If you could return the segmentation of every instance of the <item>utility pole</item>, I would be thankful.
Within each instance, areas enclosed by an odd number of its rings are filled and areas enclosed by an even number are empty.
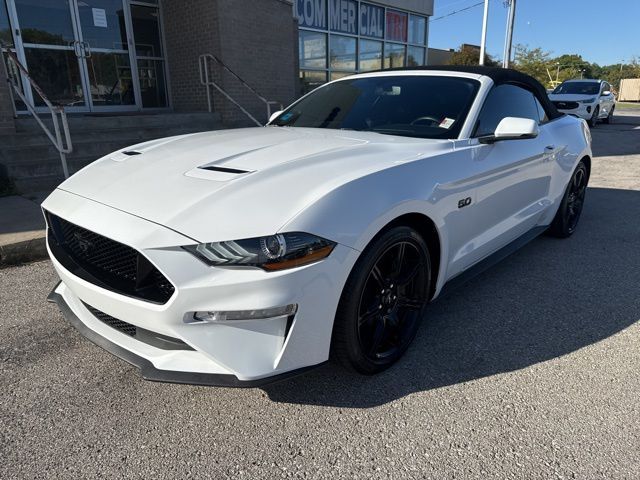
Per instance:
[[[489,0],[484,0],[484,10],[482,31],[481,42],[481,47],[480,54],[479,65],[485,65],[486,45],[486,40],[488,19],[489,5]]]
[[[515,16],[516,0],[509,0],[509,8],[507,28],[507,32],[505,42],[504,52],[503,59],[503,68],[510,68],[510,62],[512,47],[513,31]]]

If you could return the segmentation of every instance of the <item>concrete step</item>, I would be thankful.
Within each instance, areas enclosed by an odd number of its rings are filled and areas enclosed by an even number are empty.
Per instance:
[[[16,182],[43,177],[53,176],[63,178],[63,173],[62,164],[60,158],[49,157],[51,158],[26,160],[20,163],[7,165],[6,170],[9,176]],[[72,174],[96,160],[96,156],[76,156],[67,158],[67,163],[70,173]]]
[[[160,138],[223,128],[218,115],[207,113],[166,113],[153,115],[73,116],[69,118],[70,129],[74,152],[66,156],[71,174],[95,160],[113,151],[142,142]],[[58,152],[33,118],[21,118],[16,120],[16,133],[0,136],[0,166],[13,181],[20,193],[27,193],[55,188],[63,179],[60,157]]]
[[[151,114],[112,115],[68,115],[68,123],[72,135],[82,131],[92,131],[119,128],[135,128],[187,126],[191,124],[207,125],[213,128],[220,128],[220,116],[215,113],[199,113],[173,113]],[[41,127],[33,117],[20,117],[15,120],[16,129],[17,133],[26,132],[42,132]],[[48,127],[53,129],[50,115],[42,115],[41,118]]]
[[[97,159],[113,151],[142,142],[171,136],[207,131],[197,128],[158,128],[140,131],[132,130],[126,130],[94,132],[72,138],[73,152],[68,157],[87,156],[92,156]],[[47,137],[42,138],[26,138],[23,144],[17,138],[0,147],[0,163],[7,166],[35,159],[59,158],[59,153]]]
[[[152,139],[160,138],[187,133],[216,130],[221,126],[212,127],[206,124],[192,124],[187,126],[182,125],[175,127],[167,127],[163,126],[139,128],[117,128],[94,130],[84,130],[71,133],[72,144],[81,143],[87,141],[102,141],[106,138],[129,141],[133,144]],[[4,136],[0,136],[0,150],[16,147],[25,147],[51,145],[49,138],[41,131],[39,132],[22,132]]]

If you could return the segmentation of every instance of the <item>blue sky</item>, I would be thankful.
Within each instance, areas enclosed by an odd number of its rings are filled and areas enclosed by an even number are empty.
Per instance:
[[[585,60],[603,65],[619,63],[623,58],[626,63],[633,55],[640,57],[640,0],[517,0],[516,20],[514,34],[514,43],[528,44],[530,48],[540,47],[556,56],[566,53],[580,53]],[[430,23],[429,46],[433,48],[456,48],[463,43],[480,45],[483,7],[478,5],[470,10]],[[487,40],[487,50],[492,56],[502,58],[507,12],[501,0],[490,0],[489,21]],[[433,19],[477,3],[482,0],[435,0],[435,10]]]

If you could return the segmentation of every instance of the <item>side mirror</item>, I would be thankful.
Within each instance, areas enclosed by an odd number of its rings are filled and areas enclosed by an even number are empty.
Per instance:
[[[270,123],[274,120],[281,114],[283,113],[283,110],[279,110],[281,111],[277,111],[272,114],[271,115],[269,119],[268,123]]]
[[[527,118],[511,117],[505,117],[499,123],[493,135],[484,136],[479,138],[480,143],[487,144],[491,144],[499,141],[510,140],[532,139],[537,137],[539,133],[538,125],[536,121]]]
[[[611,91],[607,90],[606,90],[602,92],[601,96],[609,96],[611,93]]]

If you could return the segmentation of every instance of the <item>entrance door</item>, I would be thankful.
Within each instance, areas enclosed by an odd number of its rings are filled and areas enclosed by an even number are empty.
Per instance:
[[[159,30],[158,7],[143,7],[131,4],[128,0],[7,0],[15,36],[17,53],[35,81],[53,102],[63,105],[70,112],[137,110],[143,108],[165,108],[166,102],[162,53]],[[143,46],[149,43],[154,47],[152,54],[137,52],[139,42]],[[36,107],[44,107],[44,103],[37,93],[28,91]],[[146,101],[144,95],[155,91],[160,100],[151,97]]]
[[[79,40],[77,30],[75,8],[74,2],[65,0],[9,0],[8,5],[14,29],[17,52],[20,59],[27,67],[31,76],[53,103],[65,105],[69,111],[88,111],[90,107],[87,92],[86,78],[78,45]],[[44,102],[38,94],[28,89],[26,93],[32,100],[36,107],[44,106]],[[24,86],[29,84],[23,81]]]
[[[127,33],[127,21],[122,0],[73,0],[77,21],[77,38],[76,49],[80,58],[86,85],[88,86],[87,99],[92,111],[127,110],[137,109],[131,58]]]

